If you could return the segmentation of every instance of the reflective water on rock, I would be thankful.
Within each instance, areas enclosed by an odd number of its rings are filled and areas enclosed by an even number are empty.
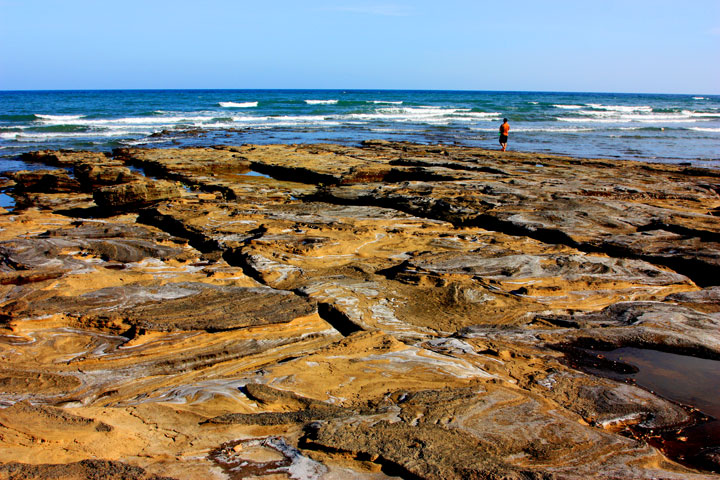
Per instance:
[[[10,196],[4,193],[0,193],[0,207],[8,209],[12,209],[15,205],[15,203],[14,199]]]
[[[706,414],[720,419],[720,397],[717,390],[720,385],[720,362],[711,360],[653,350],[625,347],[604,354],[607,359],[630,364],[638,368],[638,372],[630,375],[640,386],[653,391],[662,396],[696,408]]]
[[[620,379],[631,379],[640,386],[663,397],[700,411],[697,424],[670,431],[659,432],[638,430],[650,443],[659,448],[670,457],[684,463],[716,472],[720,471],[720,464],[717,460],[717,453],[720,449],[720,397],[717,392],[720,385],[720,362],[712,360],[646,349],[625,347],[598,354],[606,360],[634,366],[637,372],[614,372],[611,376]]]

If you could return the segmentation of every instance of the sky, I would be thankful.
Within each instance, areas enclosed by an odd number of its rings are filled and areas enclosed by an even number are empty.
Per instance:
[[[303,0],[121,0],[0,0],[0,90],[75,89],[187,89],[199,88],[260,89],[407,89],[665,93],[720,94],[720,0],[517,0],[513,1],[457,0]]]

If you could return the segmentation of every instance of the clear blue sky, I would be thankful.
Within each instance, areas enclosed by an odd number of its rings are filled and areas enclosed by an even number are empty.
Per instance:
[[[720,0],[518,0],[514,1],[454,0],[302,0],[121,0],[0,0],[0,89],[255,88],[428,89],[592,91],[720,94]]]

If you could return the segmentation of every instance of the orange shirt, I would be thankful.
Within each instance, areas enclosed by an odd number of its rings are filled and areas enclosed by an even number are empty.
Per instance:
[[[503,135],[507,136],[509,132],[510,127],[509,123],[503,123],[500,127],[500,133]]]

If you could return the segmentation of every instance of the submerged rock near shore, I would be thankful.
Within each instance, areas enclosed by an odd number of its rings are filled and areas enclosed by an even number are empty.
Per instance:
[[[25,160],[56,168],[6,174],[5,191],[16,199],[15,209],[0,214],[0,478],[353,479],[717,478],[719,440],[694,443],[682,429],[704,425],[712,432],[713,413],[621,376],[637,367],[605,358],[602,352],[631,347],[695,356],[713,362],[720,360],[720,172],[696,168],[370,140],[357,148],[334,145],[274,145],[176,149],[119,149],[109,153],[47,151],[24,155]],[[668,431],[688,449],[669,448]]]

